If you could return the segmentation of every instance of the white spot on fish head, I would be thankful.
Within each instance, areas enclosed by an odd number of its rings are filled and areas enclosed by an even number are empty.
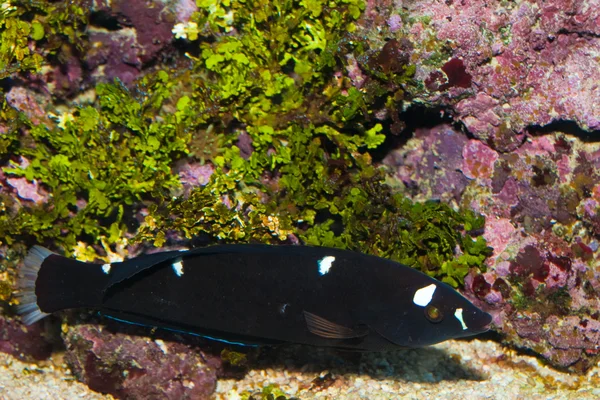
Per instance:
[[[102,270],[105,274],[109,274],[111,269],[111,264],[107,263],[102,266]]]
[[[434,293],[437,288],[435,284],[431,284],[417,290],[414,295],[413,299],[413,303],[417,305],[422,307],[426,307],[431,301],[433,297]]]
[[[324,257],[318,261],[319,273],[322,276],[328,273],[331,268],[334,261],[335,261],[335,257],[333,256],[327,256],[325,257]]]
[[[183,267],[183,263],[182,259],[177,259],[174,263],[173,261],[172,268],[173,270],[178,277],[181,277],[184,273]]]
[[[455,317],[457,318],[461,325],[463,330],[467,330],[468,328],[463,318],[463,309],[461,308],[457,308],[454,314]]]

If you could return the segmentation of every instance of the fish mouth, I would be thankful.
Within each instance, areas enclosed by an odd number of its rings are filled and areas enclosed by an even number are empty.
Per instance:
[[[492,319],[493,319],[492,315],[487,313],[484,311],[480,311],[479,321],[479,327],[477,328],[478,332],[486,332],[490,330],[492,323]]]
[[[470,332],[475,333],[482,333],[487,331],[491,328],[491,324],[493,319],[492,315],[482,310],[476,309],[471,313],[467,314],[465,323],[468,327]]]

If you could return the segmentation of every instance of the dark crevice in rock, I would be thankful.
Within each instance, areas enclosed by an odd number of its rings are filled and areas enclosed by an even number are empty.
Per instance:
[[[439,125],[453,123],[453,119],[450,111],[443,107],[429,107],[418,105],[412,105],[407,110],[400,112],[399,118],[406,126],[399,135],[390,134],[390,128],[391,120],[381,122],[384,129],[383,132],[386,132],[386,138],[383,144],[370,152],[374,162],[379,162],[391,151],[404,145],[413,135],[416,129],[421,128],[432,128]]]
[[[529,133],[535,136],[539,136],[557,132],[572,135],[585,142],[589,143],[600,142],[600,130],[589,131],[582,128],[574,121],[566,120],[558,120],[542,126],[538,125],[533,125],[528,128]]]
[[[557,33],[557,35],[568,35],[575,34],[579,36],[579,37],[590,38],[600,38],[600,33],[589,31],[573,31],[566,29],[560,29]]]
[[[89,25],[97,27],[104,28],[109,31],[117,31],[123,28],[118,18],[114,14],[103,11],[92,12],[90,16]]]

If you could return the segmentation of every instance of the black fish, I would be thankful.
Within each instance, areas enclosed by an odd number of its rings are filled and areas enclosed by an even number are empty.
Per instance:
[[[479,309],[449,286],[411,268],[389,260],[345,250],[318,247],[253,245],[220,245],[186,251],[170,251],[137,257],[126,261],[103,265],[86,263],[59,256],[42,247],[34,246],[26,257],[20,276],[21,304],[18,308],[25,323],[30,324],[53,312],[72,308],[89,307],[98,309],[103,315],[126,322],[188,333],[237,344],[254,345],[289,342],[320,346],[379,351],[401,347],[416,347],[434,344],[448,339],[472,335],[486,331],[492,317]]]

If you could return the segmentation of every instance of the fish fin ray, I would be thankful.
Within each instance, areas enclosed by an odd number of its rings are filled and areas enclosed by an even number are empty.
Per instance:
[[[325,338],[332,339],[350,339],[362,337],[368,335],[368,330],[364,329],[354,329],[341,325],[337,324],[315,314],[305,311],[304,314],[308,330],[315,335]]]
[[[51,255],[56,254],[41,246],[35,245],[29,251],[23,261],[23,264],[18,273],[17,283],[18,293],[15,293],[15,297],[19,298],[19,304],[16,308],[16,312],[22,316],[22,320],[25,325],[30,325],[40,320],[50,314],[44,312],[39,308],[37,296],[35,290],[39,271],[44,261]]]

